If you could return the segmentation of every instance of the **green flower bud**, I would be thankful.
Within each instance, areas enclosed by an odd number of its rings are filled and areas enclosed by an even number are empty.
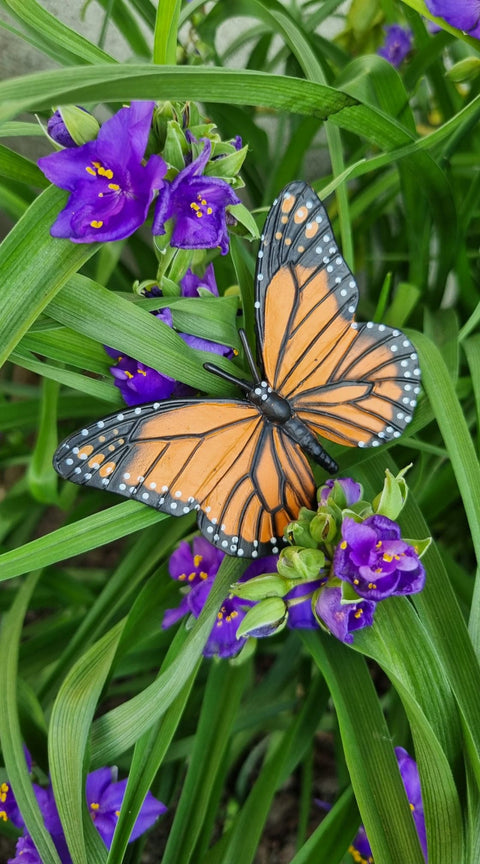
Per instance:
[[[231,593],[240,598],[253,601],[259,601],[269,597],[283,597],[291,588],[293,585],[278,574],[273,573],[257,576],[245,582],[239,582],[231,586]]]
[[[272,635],[281,630],[285,626],[287,618],[287,607],[283,600],[278,597],[271,597],[261,601],[251,608],[247,612],[237,631],[237,638],[248,636],[263,636]]]
[[[300,579],[307,581],[318,578],[321,571],[325,565],[325,554],[319,549],[296,547],[292,546],[286,548],[281,551],[278,563],[278,570],[280,575],[290,580],[296,580]]]
[[[297,546],[313,548],[316,548],[317,542],[313,538],[310,532],[310,526],[312,521],[315,516],[315,511],[302,507],[299,512],[298,519],[287,526],[284,533],[289,542]]]
[[[403,476],[410,466],[406,466],[395,478],[387,468],[386,475],[382,492],[373,500],[373,508],[375,512],[385,516],[392,520],[396,520],[406,502],[408,491],[408,487]]]
[[[310,523],[310,533],[313,539],[318,543],[332,543],[334,540],[339,530],[341,522],[341,513],[340,516],[340,522],[337,521],[329,507],[322,507]]]

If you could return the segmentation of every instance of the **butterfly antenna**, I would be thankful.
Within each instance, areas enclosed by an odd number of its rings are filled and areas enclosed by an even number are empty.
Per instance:
[[[247,393],[252,390],[252,382],[235,376],[229,373],[212,363],[208,362],[203,364],[204,368],[208,371],[240,387]],[[249,346],[246,337],[245,331],[240,328],[239,333],[242,344],[253,379],[255,384],[260,383],[260,378]]]
[[[261,380],[249,345],[247,339],[245,331],[243,328],[240,328],[238,332],[246,358],[255,384],[259,384]]]

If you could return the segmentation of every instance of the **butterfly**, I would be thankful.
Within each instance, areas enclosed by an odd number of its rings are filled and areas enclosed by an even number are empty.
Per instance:
[[[208,362],[205,368],[234,382],[245,392],[246,399],[186,399],[152,403],[117,412],[70,436],[57,448],[53,465],[60,475],[78,484],[104,488],[178,517],[196,509],[199,529],[210,542],[228,554],[253,558],[280,551],[286,526],[297,517],[301,507],[315,507],[315,480],[306,454],[332,474],[339,468],[322,446],[317,435],[346,446],[375,447],[400,436],[411,419],[418,395],[420,374],[414,346],[402,332],[377,323],[357,323],[354,318],[358,300],[357,284],[339,251],[324,206],[309,185],[296,180],[287,185],[271,207],[262,233],[255,275],[255,310],[259,375],[244,333],[240,333],[253,381],[232,377]]]

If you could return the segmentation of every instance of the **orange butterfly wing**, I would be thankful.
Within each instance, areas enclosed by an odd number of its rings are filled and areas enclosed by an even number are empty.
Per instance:
[[[54,466],[61,475],[74,482],[108,490],[142,502],[166,513],[179,516],[196,509],[201,532],[216,546],[230,554],[253,557],[279,551],[285,526],[296,517],[301,506],[311,506],[315,493],[315,485],[310,467],[300,448],[285,435],[280,428],[266,423],[258,409],[244,402],[220,400],[178,400],[140,406],[112,415],[66,439],[55,454]]]
[[[257,336],[266,376],[273,389],[289,401],[296,414],[319,435],[342,444],[352,446],[375,446],[400,435],[410,421],[419,391],[419,371],[414,347],[405,335],[384,325],[355,322],[354,315],[358,302],[358,290],[352,274],[339,252],[326,211],[313,190],[301,181],[287,185],[267,217],[258,258],[256,284]]]

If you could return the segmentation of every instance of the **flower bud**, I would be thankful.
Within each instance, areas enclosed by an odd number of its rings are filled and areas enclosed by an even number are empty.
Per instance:
[[[280,554],[278,565],[278,570],[281,576],[291,580],[301,579],[306,581],[318,578],[322,569],[325,565],[325,555],[321,550],[317,549],[297,547],[292,547],[284,548]]]
[[[96,138],[100,127],[97,121],[93,115],[85,109],[78,106],[60,106],[49,119],[47,125],[47,133],[54,142],[65,148],[73,148],[84,144]]]
[[[236,596],[240,598],[257,602],[269,597],[283,597],[290,589],[293,586],[278,574],[272,573],[255,577],[245,582],[239,582],[231,586],[231,592]]]
[[[396,477],[386,468],[386,475],[382,492],[373,500],[373,508],[375,512],[387,517],[392,520],[395,520],[405,505],[408,493],[408,487],[403,476],[410,466],[406,466]]]
[[[247,612],[237,631],[237,638],[248,636],[263,637],[272,635],[284,628],[287,618],[287,607],[283,600],[278,597],[271,597],[262,600],[250,609]]]
[[[297,520],[290,523],[285,530],[285,535],[290,543],[303,547],[316,548],[318,542],[312,538],[310,531],[310,526],[312,521],[315,516],[315,511],[302,507],[299,512],[299,516]]]
[[[325,507],[318,512],[310,523],[310,533],[313,539],[318,543],[330,543],[334,541],[339,527],[330,509]]]

